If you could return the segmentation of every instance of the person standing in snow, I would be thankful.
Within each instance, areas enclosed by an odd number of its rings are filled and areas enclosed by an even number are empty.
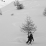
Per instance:
[[[31,44],[32,40],[34,41],[33,35],[30,31],[28,34],[28,40],[29,41],[25,42]]]

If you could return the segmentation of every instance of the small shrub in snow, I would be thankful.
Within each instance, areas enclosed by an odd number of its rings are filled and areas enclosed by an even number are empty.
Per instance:
[[[0,8],[0,15],[2,15],[2,12]]]
[[[21,4],[17,6],[17,9],[20,10],[24,8],[22,4]]]
[[[45,7],[43,14],[45,17],[46,15],[46,9]]]

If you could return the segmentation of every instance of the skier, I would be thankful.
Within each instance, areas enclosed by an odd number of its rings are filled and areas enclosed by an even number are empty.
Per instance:
[[[34,41],[33,35],[30,31],[28,34],[28,40],[29,41],[25,42],[31,44],[32,40]]]

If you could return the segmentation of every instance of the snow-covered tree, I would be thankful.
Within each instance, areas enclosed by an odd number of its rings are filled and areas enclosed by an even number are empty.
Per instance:
[[[30,32],[34,32],[33,33],[36,31],[36,27],[34,23],[33,22],[30,17],[27,17],[25,25],[24,23],[21,28],[23,32],[28,32],[26,33]]]
[[[17,0],[14,1],[14,6],[16,6],[20,5],[20,2]]]
[[[24,8],[23,4],[22,4],[17,0],[18,1],[14,2],[14,7],[15,5],[18,10],[19,10]]]

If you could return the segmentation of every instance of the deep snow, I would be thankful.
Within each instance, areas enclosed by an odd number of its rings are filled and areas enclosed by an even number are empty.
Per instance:
[[[46,46],[46,16],[43,15],[44,9],[46,6],[46,1],[44,0],[28,0],[30,1],[26,0],[28,1],[24,1],[20,2],[24,5],[24,9],[21,10],[17,10],[15,6],[13,4],[13,2],[12,2],[6,6],[2,8],[1,7],[2,13],[4,15],[0,15],[0,46]],[[20,26],[21,28],[22,24],[23,23],[24,23],[26,19],[27,16],[31,16],[31,18],[34,22],[37,27],[37,31],[34,33],[34,37],[35,41],[34,41],[33,45],[26,45],[25,43],[27,40],[27,35],[25,33],[21,32]],[[12,17],[11,14],[14,14]]]

